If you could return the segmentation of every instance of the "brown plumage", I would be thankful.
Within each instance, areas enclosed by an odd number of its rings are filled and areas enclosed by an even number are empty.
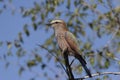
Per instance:
[[[92,77],[90,72],[86,65],[86,62],[83,58],[79,52],[79,49],[77,41],[74,35],[70,32],[68,30],[66,26],[66,23],[62,20],[52,20],[54,21],[50,21],[52,22],[50,23],[52,27],[53,27],[55,32],[55,36],[57,40],[59,46],[62,52],[66,50],[67,48],[69,55],[71,55],[78,59],[82,65],[86,72],[89,76],[90,77]]]

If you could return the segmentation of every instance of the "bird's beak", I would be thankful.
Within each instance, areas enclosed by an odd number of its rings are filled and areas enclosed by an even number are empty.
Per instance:
[[[48,26],[49,26],[53,25],[50,23],[45,24]]]

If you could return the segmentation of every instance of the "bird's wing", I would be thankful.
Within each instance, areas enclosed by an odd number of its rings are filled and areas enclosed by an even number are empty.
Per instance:
[[[76,52],[74,53],[75,55],[74,54],[75,58],[77,58],[80,62],[81,64],[89,76],[89,77],[93,77],[91,75],[91,73],[87,67],[86,64],[87,64],[85,60],[82,56],[81,54],[80,56],[78,49],[79,51],[78,47],[79,49],[78,45],[77,40],[74,35],[70,32],[67,31],[65,34],[65,39],[69,45],[72,50]]]
[[[65,38],[67,42],[72,50],[77,51],[79,50],[77,39],[75,37],[71,32],[67,31],[65,34]]]
[[[71,32],[67,31],[65,34],[65,39],[70,47],[74,52],[75,55],[74,56],[80,61],[83,66],[83,68],[86,64],[86,62],[82,56],[79,52],[79,49],[77,40],[73,34]],[[87,69],[86,68],[86,70],[87,70]]]

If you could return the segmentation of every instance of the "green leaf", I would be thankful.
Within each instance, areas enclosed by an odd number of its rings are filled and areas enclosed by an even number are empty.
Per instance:
[[[19,31],[18,37],[21,43],[22,42],[23,43],[22,33],[20,32]]]
[[[108,80],[108,76],[104,76],[103,79],[104,80]]]
[[[84,46],[85,49],[90,49],[91,48],[91,44],[90,43],[86,43]]]
[[[90,58],[90,62],[93,66],[95,62],[95,59],[94,58]]]
[[[101,0],[97,0],[101,3],[103,3],[103,1]]]
[[[31,35],[30,34],[28,29],[28,25],[26,23],[24,26],[24,31],[27,36]]]
[[[114,58],[114,54],[113,54],[110,52],[106,52],[106,56],[110,58]]]
[[[21,46],[18,40],[16,40],[15,39],[14,44],[16,48],[22,47]]]
[[[31,24],[33,25],[34,30],[37,30],[37,24],[35,23]]]
[[[84,11],[88,10],[88,6],[84,6],[83,8],[83,12]]]
[[[35,60],[31,60],[27,62],[27,66],[29,67],[33,67],[33,66],[37,65]]]
[[[34,14],[32,17],[32,21],[35,21],[36,20],[36,16]]]
[[[39,55],[35,55],[36,61],[41,62],[42,60],[42,59]]]
[[[99,78],[95,79],[98,80],[102,80]]]
[[[91,7],[96,8],[97,6],[97,4],[95,4]]]
[[[120,65],[120,61],[118,61],[119,66]]]
[[[67,0],[67,8],[70,9],[70,6],[71,0]]]
[[[41,14],[41,19],[44,20],[45,18],[44,14],[42,12]]]
[[[22,67],[20,67],[19,72],[18,72],[20,76],[22,73],[25,69]]]
[[[43,70],[46,66],[46,64],[42,64],[41,67]]]
[[[9,0],[9,1],[11,4],[13,0]],[[4,1],[2,0],[0,0],[0,1]]]
[[[3,11],[2,8],[1,10],[0,8],[0,15]]]
[[[24,56],[26,53],[26,51],[20,47],[20,49],[19,47],[16,53],[17,56],[20,57]]]
[[[11,63],[7,62],[6,61],[5,68],[8,68],[10,64]]]
[[[61,15],[61,12],[59,12],[55,14],[57,18],[58,17]]]
[[[81,74],[83,70],[83,68],[84,67],[80,66],[79,65],[78,70]]]
[[[12,43],[11,42],[7,42],[7,46],[9,50],[12,46]]]
[[[110,66],[110,62],[111,61],[107,60],[105,62],[105,68],[108,68]]]
[[[23,17],[26,17],[30,15],[30,10],[26,10],[25,12],[24,10]]]
[[[92,23],[89,23],[89,27],[93,30],[93,26],[94,27]]]
[[[115,12],[119,14],[120,12],[120,5],[118,8],[117,6],[114,10]]]
[[[3,43],[4,42],[0,41],[0,47],[2,47]]]

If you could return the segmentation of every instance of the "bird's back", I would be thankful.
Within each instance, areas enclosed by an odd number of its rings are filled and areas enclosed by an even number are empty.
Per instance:
[[[79,51],[79,48],[78,43],[76,38],[71,32],[67,31],[65,33],[65,39],[69,45],[72,50],[75,51]]]

